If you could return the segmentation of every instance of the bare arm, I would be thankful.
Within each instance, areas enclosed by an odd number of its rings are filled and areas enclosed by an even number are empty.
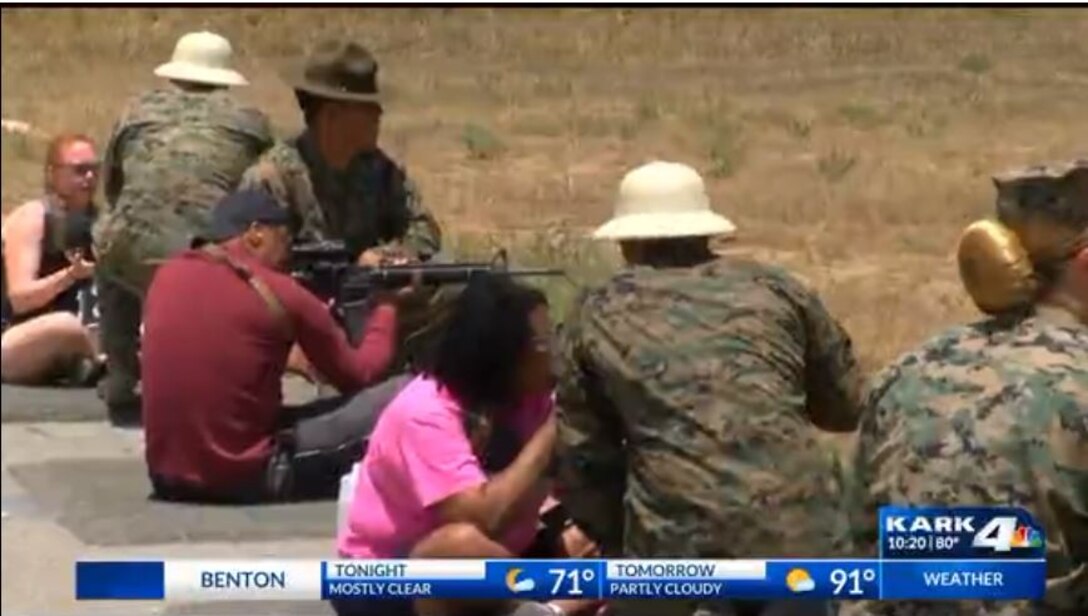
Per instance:
[[[543,478],[551,459],[556,437],[556,420],[553,414],[524,446],[515,460],[506,468],[481,485],[455,494],[436,504],[435,509],[444,523],[464,522],[472,524],[493,539],[501,536],[510,522],[518,518],[526,503],[539,496],[539,491],[548,489]]]
[[[8,296],[13,310],[16,314],[28,312],[45,305],[76,282],[72,267],[65,268],[43,278],[38,278],[37,274],[41,261],[41,244],[44,231],[44,205],[38,200],[19,207],[6,222],[4,231],[3,254]]]
[[[283,285],[281,292],[292,307],[298,346],[307,359],[311,362],[316,371],[342,392],[352,392],[372,384],[388,368],[395,351],[397,320],[397,311],[395,305],[384,303],[375,308],[368,320],[365,332],[359,344],[354,348],[350,345],[344,332],[336,323],[325,305],[303,288],[291,280]]]

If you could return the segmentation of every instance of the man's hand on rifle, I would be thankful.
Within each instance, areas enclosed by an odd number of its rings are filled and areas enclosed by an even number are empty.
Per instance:
[[[372,301],[376,303],[388,303],[403,307],[411,305],[417,301],[422,297],[424,288],[422,281],[422,272],[417,272],[413,277],[409,285],[396,289],[376,289],[371,295]]]
[[[398,243],[391,243],[385,245],[372,248],[366,250],[361,253],[357,261],[358,265],[366,267],[377,267],[393,265],[403,265],[418,262],[418,258],[410,253],[410,251]]]
[[[410,250],[398,243],[394,242],[365,250],[358,258],[357,264],[364,267],[376,267],[406,265],[419,263],[419,259]],[[373,295],[373,300],[377,302],[394,303],[400,306],[412,304],[423,296],[422,275],[417,275],[410,284],[399,289],[378,291]]]

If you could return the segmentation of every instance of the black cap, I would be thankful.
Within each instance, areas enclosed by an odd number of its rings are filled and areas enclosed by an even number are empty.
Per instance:
[[[232,238],[246,231],[254,223],[280,226],[289,224],[289,215],[286,209],[282,207],[267,193],[259,190],[241,190],[228,195],[213,209],[210,227],[207,234],[193,243],[198,244],[204,241],[221,242]]]

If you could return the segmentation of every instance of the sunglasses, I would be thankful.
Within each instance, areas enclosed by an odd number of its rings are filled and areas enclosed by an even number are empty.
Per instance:
[[[72,169],[77,175],[98,174],[101,168],[101,162],[86,162],[88,163],[66,164],[62,164],[57,166]]]

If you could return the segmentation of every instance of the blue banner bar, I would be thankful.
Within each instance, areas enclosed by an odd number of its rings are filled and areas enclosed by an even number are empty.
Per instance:
[[[76,599],[85,600],[199,600],[219,596],[224,589],[206,582],[219,576],[249,580],[255,570],[290,582],[274,591],[253,582],[232,587],[232,598],[266,600],[284,597],[366,599],[514,599],[543,601],[568,598],[625,599],[888,600],[1038,600],[1045,594],[1046,560],[843,559],[751,560],[586,560],[342,561],[293,561],[288,575],[284,561],[86,561],[76,563]]]
[[[161,600],[165,598],[164,561],[81,561],[76,563],[76,600]]]
[[[879,597],[883,600],[912,599],[941,600],[1006,600],[1041,599],[1045,591],[1046,581],[1046,561],[1001,560],[989,561],[958,561],[930,560],[906,561],[883,561],[882,589]]]

